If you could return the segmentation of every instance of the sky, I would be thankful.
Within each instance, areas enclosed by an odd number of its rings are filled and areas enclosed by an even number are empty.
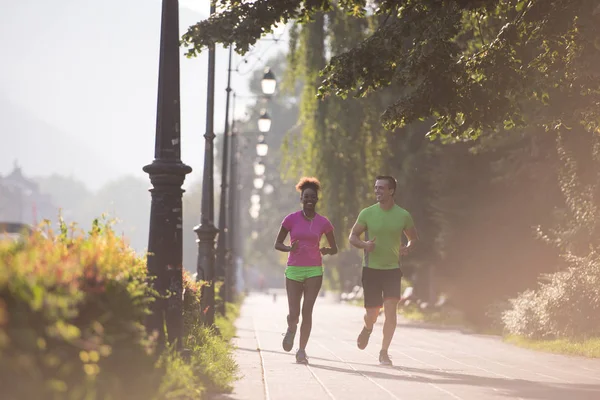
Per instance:
[[[27,176],[36,176],[57,173],[82,180],[92,190],[125,174],[148,178],[141,168],[153,160],[156,113],[161,4],[160,0],[21,0],[17,1],[1,0],[2,4],[0,16],[0,47],[3,53],[0,65],[0,175],[9,174],[16,159]],[[195,59],[186,59],[181,49],[181,92],[182,160],[195,170],[186,179],[185,187],[200,180],[202,175],[206,113],[207,53]],[[241,70],[232,74],[232,88],[242,95],[247,94],[251,69],[264,68],[267,58],[287,49],[285,30],[280,28],[275,32],[284,39],[278,42],[262,40],[245,60],[236,54],[233,64]],[[215,107],[215,131],[222,132],[224,124],[225,92],[228,50],[219,47],[217,51]],[[180,34],[186,33],[187,27],[208,16],[209,0],[180,0]],[[243,104],[236,108],[237,117],[243,115]]]

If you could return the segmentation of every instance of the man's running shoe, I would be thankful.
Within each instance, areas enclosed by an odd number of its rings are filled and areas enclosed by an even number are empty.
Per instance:
[[[393,365],[391,360],[388,354],[387,350],[381,350],[379,355],[379,359],[380,365],[387,366],[391,366]]]
[[[358,348],[362,350],[366,348],[368,344],[370,336],[371,332],[372,334],[372,330],[373,329],[369,330],[365,327],[363,327],[363,328],[357,339],[357,344]]]
[[[308,359],[306,355],[306,351],[302,349],[299,349],[296,354],[296,362],[300,364],[308,364]]]
[[[282,343],[283,349],[287,352],[291,351],[293,347],[295,338],[296,330],[291,330],[288,326],[288,328],[284,336]]]

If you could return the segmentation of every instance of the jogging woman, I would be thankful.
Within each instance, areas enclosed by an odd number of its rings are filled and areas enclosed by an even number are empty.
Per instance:
[[[299,317],[302,312],[299,349],[296,354],[296,362],[304,364],[308,363],[305,349],[311,332],[313,308],[322,284],[323,276],[322,255],[336,255],[337,249],[333,227],[329,220],[315,211],[321,184],[316,178],[303,177],[295,187],[300,192],[301,210],[287,215],[283,221],[275,243],[275,249],[284,252],[288,252],[288,260],[285,272],[289,312],[287,318],[287,330],[282,343],[284,351],[288,352],[293,348]],[[330,247],[320,247],[321,237],[325,235]],[[289,232],[291,247],[283,243]],[[304,300],[301,307],[301,300],[304,295]]]

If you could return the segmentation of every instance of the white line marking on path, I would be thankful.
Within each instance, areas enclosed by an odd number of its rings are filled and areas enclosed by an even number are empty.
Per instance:
[[[257,349],[259,354],[263,379],[265,395],[265,400],[270,400],[270,395],[267,381],[267,377],[264,359],[262,353],[262,351],[259,337],[255,319],[252,317],[255,336],[257,344]]]
[[[451,392],[438,386],[435,384],[428,382],[427,384],[433,387],[437,390],[449,395],[454,398],[458,400],[463,400],[462,398]],[[336,339],[335,337],[331,336],[333,340],[338,340],[343,343],[349,346],[354,348],[354,346],[350,345],[348,342],[340,339]],[[417,378],[417,376],[409,373],[400,369],[399,371],[406,375],[410,377]],[[439,369],[439,368],[422,362],[418,360],[414,359],[414,360],[430,366],[434,368]],[[366,352],[372,356],[374,357],[376,356],[372,353],[365,351]]]
[[[337,358],[342,362],[346,364],[356,372],[387,393],[393,398],[397,400],[402,400],[396,396],[390,391],[381,385],[376,382],[372,379],[356,369],[350,363],[344,360],[328,348],[318,341],[315,342],[324,349],[331,353],[333,356]]]

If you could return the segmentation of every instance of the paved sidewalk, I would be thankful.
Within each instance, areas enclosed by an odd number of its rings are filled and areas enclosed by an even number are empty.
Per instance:
[[[367,349],[361,351],[356,346],[355,340],[362,326],[362,309],[319,298],[315,307],[312,335],[307,348],[310,364],[306,366],[295,364],[295,349],[287,354],[281,347],[287,312],[287,299],[280,295],[275,303],[270,295],[253,294],[246,298],[237,324],[238,330],[236,357],[243,377],[236,385],[234,393],[224,397],[237,400],[302,400],[341,399],[345,400],[410,399],[424,400],[447,399],[600,400],[600,361],[542,353],[518,348],[504,343],[495,337],[467,334],[452,330],[424,328],[400,321],[390,352],[395,367],[378,366],[378,353],[381,342],[381,320],[377,323]]]

